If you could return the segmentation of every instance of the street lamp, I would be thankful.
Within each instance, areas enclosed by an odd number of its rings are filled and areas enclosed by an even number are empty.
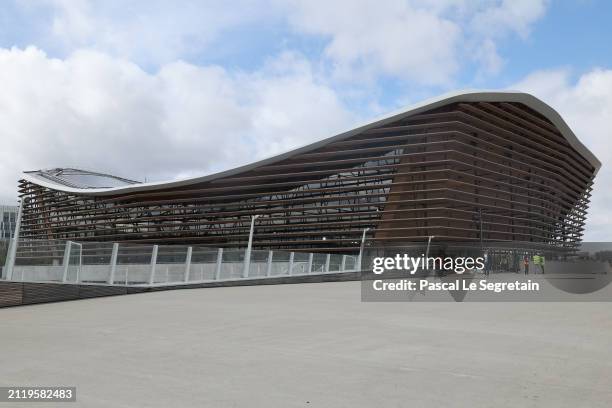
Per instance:
[[[483,211],[481,207],[478,210],[479,223],[480,235],[479,233],[480,237],[481,250],[482,250],[484,246],[483,245]]]
[[[261,216],[261,214],[251,216],[251,221],[250,230],[247,248],[245,254],[243,274],[243,278],[247,278],[249,274],[251,256],[252,244],[253,237],[254,231],[255,220]]]
[[[371,229],[369,228],[365,228],[363,231],[358,260],[359,269],[361,272],[362,268],[362,259],[365,243],[366,233]]]
[[[430,235],[428,238],[428,242],[426,250],[425,260],[427,269],[426,268],[427,272],[429,272],[428,265],[429,265],[428,261],[429,255],[430,245],[432,240],[435,236],[434,235]]]
[[[426,258],[428,257],[429,253],[430,245],[433,238],[435,238],[435,236],[434,235],[430,235],[428,238],[428,242],[426,250]]]
[[[490,271],[489,272],[488,261],[488,256],[487,251],[484,250],[484,244],[483,239],[484,241],[483,226],[483,216],[484,210],[483,212],[482,207],[478,207],[478,212],[479,226],[480,234],[479,232],[481,250],[483,253],[484,258],[485,262],[484,272],[486,276],[488,276]]]

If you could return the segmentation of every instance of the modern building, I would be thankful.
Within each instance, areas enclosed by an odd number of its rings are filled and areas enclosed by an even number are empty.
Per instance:
[[[14,234],[16,225],[17,213],[17,206],[0,205],[0,240],[4,240],[12,238]]]
[[[252,217],[256,215],[254,248],[333,251],[353,251],[359,246],[364,230],[371,241],[381,245],[426,241],[432,235],[441,240],[466,243],[507,242],[514,245],[575,246],[582,238],[593,180],[601,163],[578,139],[557,112],[536,97],[520,92],[458,92],[425,102],[385,118],[283,154],[220,173],[178,181],[153,183],[140,183],[108,175],[71,169],[59,169],[24,172],[19,189],[23,207],[21,238],[204,245],[218,247],[244,247],[247,243]]]

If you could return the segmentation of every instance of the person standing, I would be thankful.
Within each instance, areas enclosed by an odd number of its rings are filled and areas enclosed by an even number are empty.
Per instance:
[[[524,258],[524,274],[527,275],[528,275],[529,269],[529,259],[528,255],[525,255]]]
[[[534,255],[533,255],[534,273],[535,274],[537,274],[537,268],[540,264],[539,256],[540,255],[536,254]]]

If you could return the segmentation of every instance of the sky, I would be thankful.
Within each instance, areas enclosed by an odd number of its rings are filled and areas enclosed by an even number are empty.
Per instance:
[[[555,108],[589,149],[604,163],[595,183],[585,240],[612,241],[612,165],[612,149],[609,142],[612,125],[612,2],[601,0],[299,0],[169,1],[5,0],[0,8],[0,204],[17,203],[17,181],[22,171],[58,167],[74,167],[114,174],[141,181],[169,180],[211,173],[266,157],[333,135],[429,97],[460,89],[513,89],[531,93]]]

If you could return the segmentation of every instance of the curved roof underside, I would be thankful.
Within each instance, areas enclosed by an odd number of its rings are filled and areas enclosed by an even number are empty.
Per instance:
[[[220,172],[198,177],[180,180],[131,184],[115,187],[96,188],[92,186],[84,187],[75,187],[40,176],[41,172],[24,172],[24,179],[45,187],[70,193],[76,193],[86,195],[114,195],[135,192],[187,186],[235,175],[255,168],[284,160],[294,155],[308,152],[333,142],[340,141],[373,128],[379,127],[430,110],[454,103],[461,102],[508,102],[521,103],[546,117],[560,132],[570,145],[590,163],[595,169],[595,175],[601,166],[601,162],[579,140],[563,119],[553,108],[534,96],[526,93],[515,91],[458,91],[427,100],[351,130],[290,151],[249,164]]]

